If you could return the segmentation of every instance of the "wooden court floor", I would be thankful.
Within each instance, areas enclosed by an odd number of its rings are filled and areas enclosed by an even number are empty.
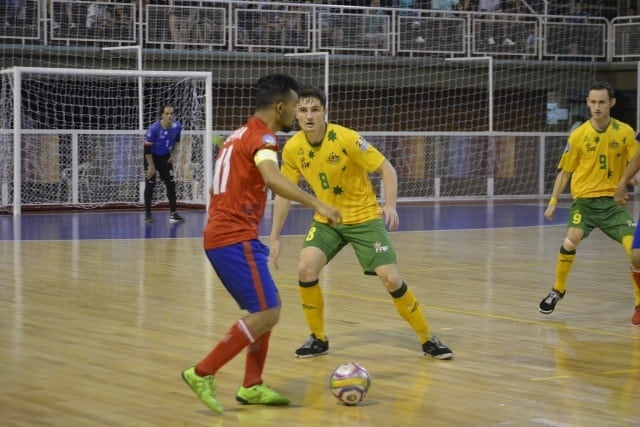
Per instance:
[[[557,250],[564,234],[564,226],[399,232],[392,234],[403,277],[421,301],[434,334],[455,351],[451,362],[425,358],[411,329],[398,316],[390,299],[375,277],[362,276],[349,246],[322,272],[331,353],[314,359],[295,359],[293,352],[309,334],[298,302],[296,265],[301,236],[285,236],[279,270],[272,270],[284,299],[281,322],[273,332],[264,381],[293,399],[290,407],[275,408],[237,405],[233,398],[243,376],[243,353],[218,372],[219,397],[226,410],[221,416],[203,406],[181,380],[180,371],[201,359],[242,313],[215,277],[201,250],[201,238],[80,240],[0,241],[0,426],[274,426],[631,426],[640,424],[640,328],[630,325],[634,297],[623,249],[596,230],[580,247],[565,297],[552,315],[541,315],[536,307],[552,285]],[[327,389],[328,378],[335,365],[351,360],[361,363],[370,371],[374,382],[367,400],[357,407],[340,406]]]

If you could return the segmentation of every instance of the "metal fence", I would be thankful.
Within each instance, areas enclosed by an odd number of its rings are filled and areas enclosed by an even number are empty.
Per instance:
[[[640,58],[640,16],[614,18],[610,21],[603,17],[546,15],[527,13],[495,13],[490,15],[474,12],[359,7],[316,4],[248,1],[211,1],[189,2],[200,6],[164,5],[147,5],[139,11],[137,3],[117,3],[76,0],[50,0],[45,11],[40,0],[25,0],[19,9],[4,11],[0,28],[0,43],[81,46],[140,44],[146,48],[279,52],[305,52],[328,51],[332,53],[398,56],[438,55],[443,56],[495,56],[534,59],[628,60]]]

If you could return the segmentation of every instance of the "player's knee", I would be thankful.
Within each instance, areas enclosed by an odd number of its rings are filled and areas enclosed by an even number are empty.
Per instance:
[[[574,243],[571,239],[567,237],[564,241],[561,247],[560,252],[564,254],[575,254],[577,247],[577,243]]]
[[[279,321],[280,315],[280,306],[274,307],[261,311],[250,314],[246,319],[248,327],[255,336],[260,336],[275,327]]]
[[[388,265],[380,266],[375,269],[376,274],[385,287],[391,292],[399,288],[403,283],[402,279],[396,265],[394,264],[390,264]]]
[[[281,309],[280,311],[280,306],[279,306],[270,310],[270,315],[268,319],[268,323],[272,326],[268,329],[271,329],[279,322]]]
[[[636,271],[640,272],[640,249],[633,249],[631,255],[630,259],[633,271],[636,272]]]
[[[318,274],[317,268],[307,263],[300,262],[298,266],[298,275],[300,283],[312,283],[307,286],[300,285],[304,287],[309,287],[315,285],[311,282],[318,282]]]

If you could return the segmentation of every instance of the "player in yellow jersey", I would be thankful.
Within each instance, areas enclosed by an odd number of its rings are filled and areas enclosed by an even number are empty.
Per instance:
[[[553,218],[557,203],[557,199],[571,178],[571,192],[574,200],[571,206],[567,226],[567,233],[559,252],[556,265],[556,279],[551,291],[539,304],[539,312],[546,314],[552,313],[559,300],[563,298],[566,292],[566,282],[573,263],[578,245],[595,228],[600,228],[607,236],[621,243],[630,257],[633,238],[636,225],[627,209],[614,201],[614,194],[629,162],[637,151],[633,128],[611,117],[609,112],[616,102],[614,88],[608,82],[597,82],[590,87],[586,101],[592,117],[572,132],[558,166],[559,171],[554,184],[550,201],[544,214],[547,219]],[[635,305],[636,309],[631,320],[633,325],[640,325],[640,292],[639,277],[634,276]]]
[[[452,351],[431,334],[426,319],[418,301],[401,277],[396,262],[396,256],[387,228],[394,232],[398,227],[399,221],[396,209],[397,176],[394,168],[384,156],[355,131],[326,121],[326,95],[317,87],[304,87],[300,93],[296,117],[301,130],[288,140],[282,151],[282,174],[297,184],[302,176],[310,186],[318,199],[338,209],[342,215],[342,224],[330,227],[326,218],[316,214],[303,244],[298,265],[299,295],[312,336],[294,353],[298,357],[312,357],[327,353],[329,345],[324,326],[324,299],[319,283],[320,270],[347,244],[351,244],[365,274],[376,275],[390,294],[401,317],[411,325],[420,340],[423,353],[437,359],[451,359]],[[275,200],[271,236],[271,257],[276,267],[280,248],[279,237],[290,206],[289,200],[277,196]],[[369,178],[369,173],[377,173],[382,177],[385,193],[385,202],[382,208],[378,204],[374,190]]]

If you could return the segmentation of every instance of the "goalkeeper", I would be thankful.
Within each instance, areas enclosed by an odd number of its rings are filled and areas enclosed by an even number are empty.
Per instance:
[[[346,245],[350,242],[365,274],[377,275],[392,298],[398,313],[414,329],[421,343],[423,353],[437,359],[451,359],[452,351],[431,334],[425,317],[418,301],[401,277],[396,262],[396,256],[386,225],[390,231],[395,231],[399,224],[396,208],[397,178],[395,169],[386,158],[355,131],[326,121],[326,96],[319,88],[306,87],[301,90],[296,117],[301,130],[288,140],[282,151],[282,173],[296,184],[302,176],[308,182],[317,198],[340,211],[343,216],[342,224],[330,226],[323,217],[316,214],[302,247],[298,267],[299,290],[305,315],[312,335],[294,354],[298,357],[314,357],[328,352],[329,342],[324,329],[324,299],[319,283],[320,270]],[[271,258],[276,268],[280,247],[279,237],[290,206],[289,200],[276,195],[270,240]],[[386,200],[382,209],[378,204],[368,173],[378,173],[383,179]]]
[[[144,164],[145,186],[144,192],[145,212],[145,223],[153,222],[151,210],[154,189],[156,181],[156,170],[165,185],[170,207],[169,222],[184,222],[184,218],[177,213],[177,200],[172,158],[174,150],[181,137],[182,124],[175,120],[174,106],[166,104],[161,107],[161,118],[152,124],[146,132],[144,139]]]

